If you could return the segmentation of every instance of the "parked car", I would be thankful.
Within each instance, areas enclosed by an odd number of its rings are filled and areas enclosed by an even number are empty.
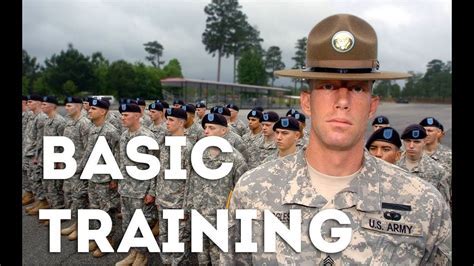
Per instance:
[[[409,100],[405,98],[397,98],[396,101],[396,103],[403,103],[408,104],[409,102]]]

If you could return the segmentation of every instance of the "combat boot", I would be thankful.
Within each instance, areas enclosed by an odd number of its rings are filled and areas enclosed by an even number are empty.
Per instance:
[[[94,241],[89,241],[89,251],[91,252],[97,249],[98,247],[96,242]]]
[[[35,208],[40,202],[40,200],[35,200],[37,201],[34,201],[32,205],[27,207],[25,207],[25,212],[28,213],[28,211],[29,211]]]
[[[142,266],[147,265],[148,260],[147,257],[144,252],[137,252],[137,255],[134,262],[133,262],[132,266]]]
[[[32,192],[25,192],[22,197],[22,205],[26,205],[30,204],[34,202],[34,197]]]
[[[40,201],[40,202],[36,207],[32,209],[27,212],[28,215],[38,215],[40,209],[48,209],[50,208],[48,203],[46,199],[44,199]]]
[[[72,233],[68,235],[68,240],[73,241],[73,240],[77,240],[77,235],[78,237],[77,233],[77,229],[75,229],[75,230],[71,232]]]
[[[152,232],[155,237],[159,235],[159,224],[158,220],[157,220],[152,229]]]
[[[76,230],[76,228],[77,224],[75,223],[72,224],[72,225],[68,227],[61,230],[61,235],[68,235],[72,233],[72,232]]]
[[[93,257],[98,258],[103,256],[107,254],[106,253],[102,253],[100,249],[101,248],[96,247],[96,248],[93,253],[92,252]],[[107,239],[112,247],[114,247],[114,242],[111,238],[107,237]]]
[[[49,225],[49,220],[47,219],[43,220],[39,220],[39,223],[45,225],[45,226]]]
[[[115,266],[121,266],[130,265],[134,262],[138,252],[137,251],[136,249],[133,249],[129,251],[129,255],[122,260],[116,263]]]

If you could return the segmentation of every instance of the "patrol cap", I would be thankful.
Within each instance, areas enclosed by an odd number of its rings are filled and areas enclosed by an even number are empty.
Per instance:
[[[290,117],[293,117],[299,121],[303,123],[307,122],[306,121],[306,119],[305,115],[299,112],[297,112],[295,113],[290,115]]]
[[[68,103],[77,103],[82,104],[83,102],[81,98],[73,96],[69,96],[67,97],[66,97],[65,101],[66,105]]]
[[[195,113],[196,109],[194,105],[192,104],[184,104],[186,105],[182,105],[181,108],[187,112],[191,113]]]
[[[183,100],[179,99],[175,99],[173,102],[173,106],[175,104],[184,105],[185,104]]]
[[[292,108],[288,110],[286,114],[286,116],[289,116],[295,114],[293,113],[298,113],[299,111],[293,108]]]
[[[196,108],[206,108],[206,104],[202,102],[199,102],[196,104]]]
[[[423,139],[427,136],[426,131],[424,127],[418,124],[411,124],[404,130],[402,134],[401,139]]]
[[[54,104],[58,105],[58,101],[56,97],[54,96],[44,96],[42,101],[45,102]]]
[[[41,101],[42,103],[43,99],[40,95],[36,94],[32,94],[28,95],[28,100],[37,101]]]
[[[258,106],[251,109],[253,110],[257,110],[263,113],[264,112],[264,108],[260,106]]]
[[[298,120],[292,117],[281,117],[273,126],[273,130],[274,132],[277,128],[282,129],[290,130],[294,131],[298,131],[300,130],[300,126],[299,125]]]
[[[94,106],[100,108],[108,110],[110,106],[110,105],[109,101],[105,100],[93,99],[93,100],[89,102],[90,106]]]
[[[218,113],[207,113],[203,118],[201,122],[202,127],[204,128],[206,123],[215,124],[220,125],[226,127],[228,126],[227,121],[227,119],[222,115]]]
[[[142,106],[146,106],[146,104],[145,100],[140,98],[136,98],[137,105]]]
[[[423,119],[419,124],[424,127],[436,127],[443,130],[442,127],[443,127],[439,121],[433,117],[427,117]]]
[[[251,118],[249,117],[254,117],[259,119],[260,120],[262,116],[263,115],[261,111],[255,110],[251,110],[247,115],[247,119]]]
[[[24,101],[28,100],[28,97],[24,95],[22,95],[22,101]]]
[[[139,106],[135,104],[131,103],[133,104],[120,104],[119,108],[119,112],[121,113],[126,112],[132,112],[141,113],[141,110]]]
[[[187,120],[187,114],[185,110],[181,108],[168,108],[165,113],[165,117],[169,117],[168,116],[179,118],[182,119]]]
[[[210,113],[218,113],[225,116],[229,116],[231,115],[230,111],[227,107],[219,106],[213,106],[215,107],[211,108]]]
[[[279,118],[279,115],[275,112],[273,111],[263,112],[261,119],[260,117],[260,122],[277,122]]]
[[[385,124],[389,124],[389,122],[388,118],[382,115],[375,117],[372,123],[372,125]]]
[[[163,108],[170,108],[169,104],[165,101],[160,101],[161,105],[162,103]]]
[[[154,102],[156,103],[151,103],[148,107],[149,110],[152,110],[163,111],[163,107],[161,103],[159,102]]]
[[[236,111],[239,111],[239,107],[237,105],[233,104],[228,104],[225,106],[229,109],[232,109]]]
[[[380,128],[378,129],[374,132],[372,134],[367,141],[366,146],[367,149],[369,149],[371,144],[375,141],[382,141],[390,143],[400,148],[402,144],[400,138],[399,134],[394,128],[390,127],[383,127],[385,128]]]

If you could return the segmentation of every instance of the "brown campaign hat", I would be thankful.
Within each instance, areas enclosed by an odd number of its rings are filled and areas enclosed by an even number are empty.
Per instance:
[[[377,58],[377,36],[372,26],[362,19],[353,15],[347,14],[338,14],[329,17],[318,23],[311,31],[308,36],[307,44],[306,65],[305,69],[291,69],[275,71],[274,73],[279,76],[307,79],[342,80],[381,80],[404,79],[412,76],[408,73],[398,72],[377,72],[379,65]]]

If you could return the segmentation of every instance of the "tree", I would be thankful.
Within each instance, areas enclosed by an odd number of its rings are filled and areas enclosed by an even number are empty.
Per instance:
[[[149,53],[150,55],[145,57],[147,60],[151,62],[154,67],[159,68],[160,68],[160,65],[164,63],[164,61],[160,61],[161,56],[162,58],[163,52],[163,46],[159,43],[157,41],[154,41],[143,44],[145,47],[145,51]]]
[[[133,71],[135,74],[133,78],[133,87],[134,85],[133,97],[139,97],[147,99],[157,99],[161,97],[161,89],[160,74],[157,73],[163,71],[152,66],[147,66],[142,63],[136,63],[133,67]]]
[[[266,53],[265,60],[265,68],[268,72],[268,76],[269,76],[271,80],[271,84],[272,88],[274,84],[274,80],[278,77],[274,76],[274,71],[284,69],[285,65],[282,61],[282,53],[279,47],[277,46],[272,46],[270,47],[269,47]]]
[[[202,41],[207,52],[212,54],[213,57],[217,55],[218,60],[217,81],[220,81],[221,58],[224,56],[228,57],[232,52],[232,47],[231,43],[232,35],[236,39],[235,35],[240,35],[240,31],[241,27],[245,27],[246,16],[239,10],[241,7],[237,0],[214,0],[205,7],[204,11],[207,15],[205,30],[202,35]]]
[[[23,93],[27,94],[31,94],[33,89],[33,83],[38,76],[40,67],[37,63],[35,57],[31,57],[26,50],[22,50],[22,89]]]
[[[73,81],[69,80],[63,84],[63,92],[67,95],[76,95],[77,93],[77,88]]]
[[[305,67],[306,54],[307,38],[308,37],[304,37],[302,38],[297,40],[296,46],[295,47],[296,49],[295,56],[291,58],[295,61],[295,65],[292,67],[295,69],[300,69]],[[300,79],[300,88],[304,87],[303,86],[303,80]],[[293,79],[295,83],[295,90],[297,89],[296,86],[298,79]]]
[[[115,91],[117,97],[121,97],[123,98],[127,97],[131,98],[137,96],[136,92],[135,79],[135,73],[133,65],[123,60],[119,60],[112,63],[107,74],[107,82],[109,87],[111,91]]]
[[[104,58],[101,52],[96,52],[92,54],[91,58],[91,62],[93,66],[93,72],[97,82],[95,87],[96,89],[97,94],[107,95],[114,94],[113,91],[108,90],[107,81],[107,75],[109,67],[109,61]]]
[[[265,70],[265,65],[263,59],[263,55],[256,49],[248,49],[243,53],[241,58],[238,64],[238,79],[239,83],[243,84],[258,85],[262,85],[262,86],[267,84],[268,76]]]
[[[165,77],[183,77],[181,68],[180,64],[178,60],[174,58],[175,59],[170,60],[167,65],[163,68],[164,76]]]

